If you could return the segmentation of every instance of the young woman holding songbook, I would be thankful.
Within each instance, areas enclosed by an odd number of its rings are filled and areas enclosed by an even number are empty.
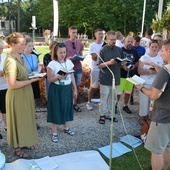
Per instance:
[[[50,83],[48,94],[47,117],[47,122],[51,123],[52,137],[52,142],[56,143],[58,140],[57,125],[64,125],[64,132],[72,136],[74,135],[74,131],[73,133],[68,126],[68,122],[73,120],[73,110],[74,112],[73,105],[73,98],[77,97],[77,89],[75,81],[74,74],[73,73],[67,74],[59,74],[60,69],[61,70],[65,70],[69,72],[73,69],[74,65],[69,59],[66,59],[66,48],[64,43],[57,43],[54,47],[52,51],[52,61],[48,64],[47,71],[47,76],[48,80]]]
[[[141,78],[145,80],[146,83],[145,83],[144,87],[149,88],[151,88],[151,86],[156,76],[158,71],[159,71],[163,64],[163,62],[162,58],[158,53],[158,48],[159,46],[157,40],[151,40],[150,44],[149,45],[149,53],[145,53],[145,55],[144,55],[140,58],[138,68],[138,72]],[[153,101],[147,96],[141,92],[139,92],[139,100],[140,104],[139,115],[142,117],[143,121],[146,121],[148,118],[149,109],[151,104],[153,104]]]

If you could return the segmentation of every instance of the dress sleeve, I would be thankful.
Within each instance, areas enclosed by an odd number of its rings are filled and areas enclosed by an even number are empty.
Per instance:
[[[9,58],[8,57],[5,61],[3,69],[5,78],[16,78],[17,76],[17,67],[15,59]]]

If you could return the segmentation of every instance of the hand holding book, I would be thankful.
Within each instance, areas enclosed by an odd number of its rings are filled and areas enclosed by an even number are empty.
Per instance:
[[[117,63],[124,62],[122,61],[127,61],[129,59],[125,58],[123,59],[118,57],[114,59]]]
[[[136,85],[141,85],[145,84],[145,80],[136,75],[132,76],[134,77],[126,78],[126,80],[127,80],[133,84]]]
[[[84,60],[84,56],[76,55],[76,53],[73,57],[74,60]]]
[[[62,75],[66,76],[64,75],[74,73],[74,70],[69,70],[69,71],[62,69],[60,69],[57,74]]]

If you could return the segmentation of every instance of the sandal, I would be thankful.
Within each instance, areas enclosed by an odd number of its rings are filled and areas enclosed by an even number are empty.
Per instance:
[[[105,124],[105,116],[100,116],[99,123],[101,124]]]
[[[19,157],[20,158],[26,159],[30,159],[31,158],[29,154],[25,152],[24,151],[24,150],[20,148],[16,148],[13,152],[13,154]]]
[[[57,143],[59,139],[58,140],[58,135],[53,135],[51,139],[53,141],[51,142]]]
[[[76,104],[74,105],[73,106],[74,110],[78,112],[81,112],[82,111],[80,107]]]
[[[66,133],[72,136],[74,136],[74,132],[72,131],[68,128],[69,129],[64,129],[64,133]]]
[[[34,146],[26,147],[22,147],[22,149],[33,150],[35,150],[35,146],[33,145]]]

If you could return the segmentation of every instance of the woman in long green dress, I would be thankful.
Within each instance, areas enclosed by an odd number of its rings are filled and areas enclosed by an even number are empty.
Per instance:
[[[31,85],[32,82],[39,80],[40,78],[28,80],[28,72],[27,68],[24,64],[22,57],[19,55],[24,52],[25,44],[25,37],[20,33],[14,32],[10,36],[6,38],[6,42],[11,46],[11,50],[6,59],[4,63],[4,75],[6,79],[8,86],[6,97],[6,105],[7,127],[7,139],[9,146],[14,147],[14,154],[21,158],[29,158],[29,155],[23,147],[28,149],[33,149],[33,146],[38,143],[38,136],[36,127],[34,111],[35,111],[33,93]]]

